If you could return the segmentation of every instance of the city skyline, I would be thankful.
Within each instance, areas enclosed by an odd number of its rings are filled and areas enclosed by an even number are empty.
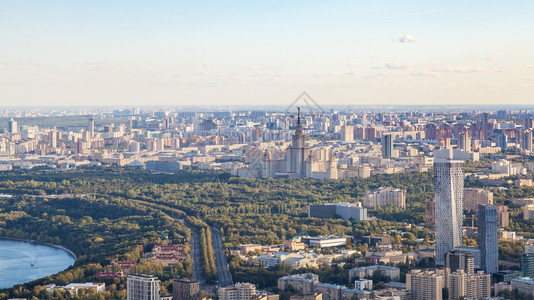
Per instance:
[[[529,14],[534,4],[523,0],[510,5],[493,1],[432,3],[417,1],[398,3],[336,2],[325,4],[318,2],[225,3],[207,2],[200,3],[166,2],[150,5],[128,2],[77,4],[61,1],[42,3],[35,1],[6,2],[0,12],[0,27],[4,28],[0,64],[0,85],[4,91],[1,105],[141,105],[149,103],[159,105],[243,105],[248,103],[286,105],[305,89],[323,104],[356,105],[385,105],[441,103],[452,104],[529,104],[534,87],[534,62],[530,56],[534,45],[525,39],[534,27]]]

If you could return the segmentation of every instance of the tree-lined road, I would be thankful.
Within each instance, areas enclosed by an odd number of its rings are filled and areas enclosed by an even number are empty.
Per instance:
[[[212,245],[215,253],[216,265],[217,272],[219,284],[221,286],[228,286],[233,284],[232,278],[229,269],[227,261],[225,256],[221,232],[216,228],[212,226]]]

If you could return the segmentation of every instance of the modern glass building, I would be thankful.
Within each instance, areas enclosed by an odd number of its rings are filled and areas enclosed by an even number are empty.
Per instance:
[[[436,248],[436,265],[444,266],[445,254],[450,251],[455,247],[462,246],[463,232],[462,233],[463,215],[464,179],[463,168],[463,161],[453,160],[435,160],[434,165],[435,214]]]
[[[485,271],[488,274],[493,274],[498,272],[498,237],[497,210],[496,206],[487,204],[479,204],[478,209],[478,243],[481,254],[481,269]]]

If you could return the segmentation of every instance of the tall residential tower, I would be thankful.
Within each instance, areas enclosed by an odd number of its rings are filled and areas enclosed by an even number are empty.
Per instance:
[[[498,272],[498,238],[497,234],[498,230],[497,219],[497,210],[496,206],[487,204],[479,204],[478,211],[478,244],[480,249],[481,255],[480,267],[488,274],[493,274]]]
[[[463,213],[464,181],[463,166],[463,161],[451,160],[435,160],[434,165],[435,214],[436,248],[436,265],[443,266],[446,253],[455,247],[462,246],[463,232],[462,233]]]

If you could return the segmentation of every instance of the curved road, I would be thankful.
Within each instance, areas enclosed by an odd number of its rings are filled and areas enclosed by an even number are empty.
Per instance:
[[[232,278],[230,273],[229,268],[224,251],[221,233],[217,228],[211,226],[212,232],[212,245],[215,253],[216,265],[217,272],[219,284],[221,286],[228,286],[233,284]]]

